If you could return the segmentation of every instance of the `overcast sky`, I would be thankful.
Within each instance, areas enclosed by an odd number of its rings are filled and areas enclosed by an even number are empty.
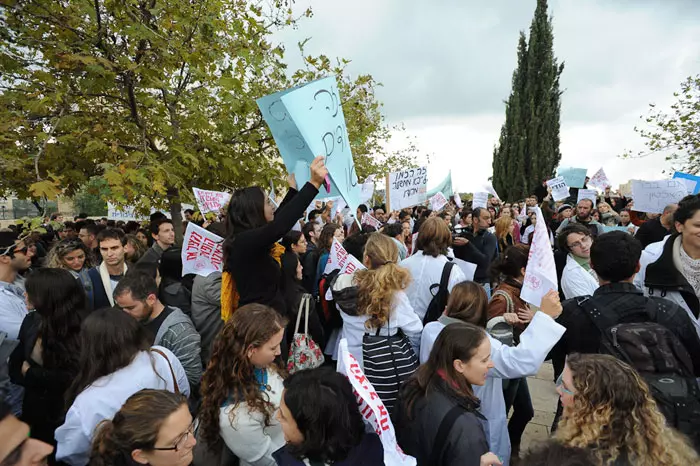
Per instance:
[[[509,96],[519,30],[529,31],[536,0],[493,0],[488,2],[473,0],[296,0],[297,12],[311,5],[315,16],[302,21],[298,29],[279,32],[275,38],[287,46],[287,62],[294,68],[301,66],[295,43],[310,36],[307,53],[352,59],[349,71],[352,75],[369,73],[384,85],[377,91],[389,123],[403,122],[423,154],[430,154],[429,187],[437,184],[451,168],[454,184],[461,192],[469,192],[491,177],[492,152],[504,120],[504,100]],[[588,167],[590,176],[602,166],[615,186],[630,179],[663,179],[662,170],[670,168],[660,155],[637,160],[624,160],[617,157],[626,149],[643,149],[643,141],[633,129],[651,102],[666,108],[673,102],[673,93],[687,76],[700,73],[700,0],[550,0],[549,9],[554,18],[554,49],[559,60],[564,62],[561,128],[562,166]]]

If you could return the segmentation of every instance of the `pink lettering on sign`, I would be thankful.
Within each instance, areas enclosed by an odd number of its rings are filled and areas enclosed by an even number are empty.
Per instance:
[[[193,232],[187,245],[187,251],[186,261],[196,260],[199,256],[199,251],[203,238],[202,236],[195,232]]]

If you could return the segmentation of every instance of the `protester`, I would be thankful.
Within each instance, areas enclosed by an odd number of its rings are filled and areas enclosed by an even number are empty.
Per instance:
[[[645,290],[645,294],[653,296],[659,294],[679,305],[687,312],[700,336],[700,323],[698,319],[700,315],[700,241],[697,234],[700,229],[700,195],[690,195],[681,200],[674,215],[675,228],[678,233],[668,237],[664,241],[650,245],[645,249],[640,262],[640,271],[635,280],[635,285]]]
[[[125,260],[130,264],[134,264],[138,263],[140,259],[144,256],[147,251],[147,247],[143,243],[138,237],[132,234],[127,234],[126,239],[127,241],[125,247]]]
[[[606,202],[598,202],[597,207],[599,214],[600,218],[600,222],[605,226],[616,226],[620,220],[620,215]]]
[[[400,223],[386,224],[382,230],[382,233],[392,238],[396,245],[398,249],[399,255],[399,260],[404,260],[408,255],[408,250],[405,244],[405,234],[403,225]]]
[[[81,330],[79,363],[81,370],[68,389],[66,398],[70,406],[64,424],[56,430],[57,451],[56,459],[72,466],[83,466],[88,464],[91,444],[95,429],[100,422],[106,419],[112,419],[129,397],[143,388],[164,389],[189,395],[190,389],[184,369],[177,358],[166,348],[150,345],[147,330],[134,319],[118,309],[103,309],[92,312],[84,321]]]
[[[498,243],[498,250],[502,255],[508,247],[515,244],[513,233],[515,230],[514,220],[508,215],[504,215],[495,221],[495,233]]]
[[[78,238],[83,242],[88,249],[92,251],[99,262],[100,262],[99,247],[98,248],[97,236],[103,228],[99,228],[97,224],[93,223],[85,223],[80,226],[78,234]]]
[[[4,466],[29,466],[45,464],[49,455],[54,451],[53,447],[46,443],[31,437],[30,426],[23,422],[13,415],[11,405],[3,401],[0,401],[0,435],[2,439],[0,443],[0,463]]]
[[[581,448],[577,447],[567,446],[556,440],[550,440],[541,443],[534,448],[529,450],[520,463],[520,466],[550,466],[554,465],[561,466],[596,466],[596,462],[591,448],[587,446]]]
[[[187,376],[191,388],[195,389],[199,384],[202,375],[201,348],[200,336],[197,332],[189,317],[177,308],[164,305],[158,298],[158,288],[154,279],[146,273],[135,271],[131,271],[121,280],[114,291],[115,303],[124,311],[135,319],[147,329],[151,337],[149,341],[151,345],[161,346],[171,351],[178,359],[182,365]]]
[[[228,235],[224,243],[224,251],[225,261],[224,270],[231,280],[226,279],[222,284],[222,299],[227,298],[235,291],[239,296],[238,306],[253,303],[265,304],[270,306],[283,316],[287,314],[284,298],[279,288],[281,274],[279,260],[284,248],[276,242],[292,228],[316,195],[328,172],[321,157],[316,157],[310,168],[310,180],[298,193],[295,188],[296,183],[291,176],[290,191],[282,202],[276,214],[265,192],[259,187],[250,187],[238,190],[233,194],[227,210]],[[222,308],[222,314],[228,316],[233,308],[232,299],[226,308]]]
[[[31,426],[33,437],[55,446],[54,431],[63,423],[66,410],[64,395],[71,382],[78,374],[79,336],[81,323],[87,312],[85,295],[82,287],[67,270],[46,268],[35,271],[26,281],[27,302],[32,310],[24,319],[19,334],[19,344],[10,357],[9,372],[12,382],[24,387],[21,419]]]
[[[281,353],[280,347],[288,321],[272,308],[259,304],[249,304],[238,309],[225,324],[215,341],[210,362],[202,380],[202,402],[200,410],[200,427],[201,437],[208,446],[217,445],[221,438],[226,445],[241,461],[241,466],[264,464],[274,465],[273,453],[284,445],[284,438],[280,424],[273,416],[279,407],[283,389],[283,372],[274,362]]]
[[[281,289],[284,295],[287,308],[289,312],[288,317],[289,321],[286,333],[287,344],[291,346],[294,336],[298,312],[302,312],[301,305],[306,294],[312,304],[314,301],[301,284],[302,272],[301,264],[297,255],[292,252],[288,251],[283,254],[281,260],[282,276]],[[323,328],[320,321],[319,316],[315,309],[315,306],[311,305],[309,311],[308,320],[309,336],[320,348],[324,347],[326,341]],[[299,331],[303,332],[305,320],[303,314],[301,318],[302,326]]]
[[[556,439],[568,446],[591,448],[597,464],[631,464],[637,466],[671,466],[700,463],[700,458],[684,437],[668,426],[651,395],[649,387],[634,369],[625,363],[609,355],[587,355],[571,354],[567,360],[564,370],[557,383],[557,389],[564,409],[561,425],[557,430]]]
[[[627,227],[629,233],[635,235],[639,227],[635,226],[632,222],[630,212],[632,212],[628,209],[622,209],[619,214],[619,221],[617,226]]]
[[[448,262],[447,253],[452,240],[451,234],[445,223],[437,219],[427,219],[420,228],[416,244],[416,252],[400,264],[409,271],[412,279],[409,284],[406,292],[413,309],[422,322],[433,297],[431,290],[432,285],[440,282],[444,267]],[[447,291],[451,291],[456,284],[466,280],[463,271],[455,265],[450,272]]]
[[[517,458],[520,447],[518,443],[511,444],[507,420],[507,411],[504,397],[502,379],[516,379],[532,375],[537,372],[548,353],[564,332],[564,328],[553,321],[562,311],[556,292],[544,297],[541,312],[536,313],[531,323],[522,335],[518,346],[510,347],[488,335],[491,345],[491,357],[495,366],[483,387],[473,387],[476,395],[481,402],[480,412],[485,416],[489,424],[489,442],[491,449],[501,457],[507,466],[511,457]],[[455,286],[451,294],[444,314],[438,321],[427,324],[422,334],[420,356],[421,364],[427,361],[436,338],[445,327],[455,323],[464,322],[485,328],[487,323],[488,299],[482,287],[473,282],[464,282]],[[517,416],[513,422],[517,422]]]
[[[302,228],[302,233],[307,241],[306,252],[300,257],[303,268],[303,276],[302,283],[307,292],[313,293],[314,289],[314,284],[317,264],[320,257],[319,241],[322,227],[317,222],[307,222]]]
[[[147,233],[145,229],[141,228],[139,228],[135,234],[135,235],[143,245],[145,249],[146,248],[149,248],[152,242],[152,240]]]
[[[405,291],[410,280],[410,273],[404,268],[398,265],[398,250],[393,240],[380,233],[371,233],[365,246],[363,260],[366,270],[359,270],[352,274],[339,274],[332,286],[333,297],[340,311],[343,322],[341,337],[347,339],[349,351],[359,363],[387,408],[391,412],[397,396],[398,384],[394,377],[379,377],[379,373],[387,369],[383,366],[377,366],[377,355],[383,351],[381,345],[370,348],[363,341],[365,334],[379,336],[404,335],[405,352],[394,356],[388,363],[396,372],[396,377],[401,381],[410,376],[414,367],[411,363],[412,359],[416,365],[423,325],[413,308]],[[371,350],[373,358],[371,362],[365,363],[363,355]],[[338,351],[333,351],[335,357]]]
[[[376,433],[366,433],[364,422],[351,385],[345,376],[329,368],[321,368],[297,372],[284,381],[284,390],[276,416],[281,426],[287,444],[273,454],[278,466],[302,466],[310,464],[341,466],[384,466],[384,449]]]
[[[7,338],[17,340],[22,322],[27,314],[27,310],[24,298],[24,279],[18,275],[30,267],[32,255],[28,250],[23,240],[17,240],[17,233],[0,231],[0,331],[7,334]]]
[[[489,443],[482,424],[483,418],[479,411],[480,403],[473,390],[471,385],[485,385],[489,369],[494,367],[490,357],[491,346],[484,330],[471,324],[455,323],[442,330],[438,336],[429,358],[407,382],[401,387],[394,424],[398,443],[404,452],[416,458],[418,464],[435,466],[456,465],[502,464],[493,454],[486,457],[494,460],[483,462],[483,457],[489,453]]]
[[[472,211],[472,224],[466,228],[466,235],[459,235],[453,240],[455,257],[477,265],[473,280],[483,285],[489,296],[491,291],[490,276],[490,265],[498,257],[498,246],[496,236],[488,231],[491,223],[491,217],[487,209],[477,208]]]
[[[535,226],[537,222],[537,216],[535,212],[531,212],[528,216],[528,221],[521,236],[521,243],[527,245],[531,243],[532,238],[534,234]]]
[[[157,263],[159,262],[164,251],[171,247],[175,244],[175,235],[173,221],[164,217],[151,222],[150,227],[150,231],[153,243],[140,260],[140,261]]]
[[[103,261],[100,265],[88,271],[93,291],[93,309],[114,306],[113,291],[117,284],[128,270],[128,267],[125,262],[125,252],[126,238],[120,230],[108,228],[98,234],[97,239]]]
[[[76,240],[61,240],[52,247],[47,257],[47,267],[64,269],[70,272],[73,277],[80,282],[83,287],[88,300],[89,307],[93,309],[93,301],[94,299],[92,285],[88,272],[95,264],[95,260],[92,251],[86,247],[82,241]]]
[[[678,207],[678,204],[669,204],[664,208],[663,212],[660,216],[645,222],[640,226],[635,235],[635,236],[641,243],[643,248],[646,248],[650,244],[662,241],[666,236],[673,233],[674,221],[674,215]]]
[[[558,237],[559,250],[567,254],[566,262],[561,279],[561,287],[566,299],[593,294],[598,287],[598,278],[591,266],[590,252],[594,241],[589,229],[582,225],[572,224],[561,231]]]
[[[300,257],[307,253],[307,241],[305,237],[301,232],[292,230],[285,235],[280,242],[284,246],[287,251],[292,251]]]
[[[318,285],[324,273],[326,265],[334,239],[335,239],[342,244],[345,238],[342,226],[334,223],[331,223],[324,226],[320,234],[318,254],[319,259],[315,267],[316,271],[313,286],[313,295],[318,297],[319,290]]]
[[[592,213],[594,209],[594,204],[592,200],[584,198],[578,201],[576,209],[576,215],[563,220],[556,231],[557,236],[568,226],[575,223],[581,224],[590,230],[590,235],[594,238],[605,232],[602,224],[592,218]]]
[[[568,204],[563,204],[558,207],[557,211],[556,216],[549,224],[550,230],[551,231],[557,232],[562,222],[566,219],[570,218],[573,212],[573,208]]]
[[[98,425],[92,445],[90,460],[90,466],[131,466],[141,464],[155,466],[190,466],[193,459],[193,449],[196,442],[194,434],[195,425],[188,409],[187,398],[182,395],[163,390],[144,389],[130,396],[112,420],[106,420]]]
[[[158,269],[160,280],[158,287],[158,298],[164,305],[180,309],[187,316],[191,316],[191,291],[187,286],[192,282],[183,278],[182,250],[178,247],[171,247],[162,254]]]

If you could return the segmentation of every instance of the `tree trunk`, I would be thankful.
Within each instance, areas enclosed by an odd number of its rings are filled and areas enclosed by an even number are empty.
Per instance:
[[[179,189],[170,187],[167,191],[167,196],[169,200],[169,207],[175,233],[175,238],[178,245],[182,246],[184,236],[183,225],[183,220],[181,212],[182,209],[179,194]]]

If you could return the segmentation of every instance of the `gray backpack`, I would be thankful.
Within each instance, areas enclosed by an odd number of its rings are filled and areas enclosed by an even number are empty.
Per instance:
[[[491,336],[505,345],[510,346],[514,346],[514,331],[513,326],[506,322],[503,316],[498,316],[491,319],[487,322],[486,330]],[[501,296],[506,300],[507,306],[507,312],[510,313],[514,312],[514,304],[509,294],[501,290],[497,290],[492,294],[492,299],[497,296]]]

